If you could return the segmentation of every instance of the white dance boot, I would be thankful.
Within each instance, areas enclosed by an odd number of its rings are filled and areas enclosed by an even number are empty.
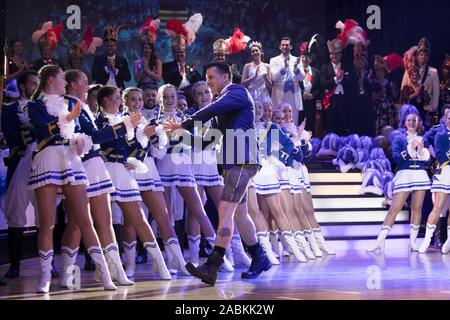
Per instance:
[[[446,253],[450,252],[450,226],[448,226],[447,229],[447,239],[443,245],[441,249],[441,252],[444,254],[448,254]]]
[[[280,263],[278,259],[276,257],[272,249],[272,246],[269,239],[269,234],[266,230],[265,232],[259,232],[256,234],[259,241],[272,265],[279,265]]]
[[[249,268],[251,264],[251,260],[247,254],[246,254],[241,238],[238,234],[234,234],[231,241],[231,246],[233,255],[234,265],[235,266],[244,266],[245,268]]]
[[[171,280],[172,278],[170,273],[166,265],[159,247],[155,239],[153,242],[145,242],[143,245],[144,247],[147,251],[152,257],[153,261],[153,268],[159,275],[162,280]]]
[[[199,264],[199,257],[200,243],[201,237],[200,235],[196,236],[194,236],[188,235],[189,253],[189,261],[196,266],[200,265]]]
[[[391,227],[389,226],[382,226],[382,228],[379,233],[376,241],[372,246],[365,250],[368,252],[374,252],[378,250],[379,250],[382,252],[384,252],[385,246],[385,241],[387,236],[391,229]]]
[[[420,228],[420,225],[418,225],[410,224],[410,239],[409,246],[411,251],[417,251],[419,250],[418,246],[416,242],[418,233]]]
[[[225,271],[226,272],[233,272],[234,270],[234,268],[232,264],[227,258],[225,255],[223,258],[224,261],[222,265],[221,266],[221,270]],[[215,244],[215,238],[213,237],[206,237],[206,240],[210,245],[214,250]]]
[[[304,230],[305,236],[309,243],[311,247],[311,249],[316,257],[322,257],[323,255],[322,251],[320,249],[314,234],[313,235],[312,229],[308,229],[310,230]]]
[[[174,275],[177,274],[177,269],[175,265],[176,264],[174,258],[172,254],[164,242],[165,253],[166,259],[165,258],[166,264],[166,265],[170,273]],[[155,265],[154,263],[154,271],[157,271]]]
[[[39,250],[39,258],[41,269],[40,283],[37,289],[37,293],[48,293],[50,288],[52,276],[51,275],[52,266],[52,262],[54,254],[54,251],[52,250],[45,251]]]
[[[422,243],[420,246],[419,250],[418,248],[419,253],[425,253],[427,250],[430,244],[432,236],[433,236],[434,232],[436,229],[436,225],[429,224],[427,223],[426,229],[426,233]]]
[[[165,247],[167,251],[172,257],[172,262],[173,266],[175,269],[180,271],[183,275],[190,276],[190,274],[186,269],[185,267],[186,263],[181,250],[179,242],[177,238],[169,238],[165,243]]]
[[[281,237],[282,241],[287,248],[289,252],[290,253],[294,255],[296,259],[300,262],[307,262],[307,258],[306,257],[300,250],[292,234],[293,233],[289,231],[285,231],[281,233]]]
[[[135,269],[136,265],[135,261],[136,257],[136,249],[137,241],[133,241],[130,243],[123,241],[122,243],[124,252],[125,260],[126,260],[125,267],[126,276],[130,278],[134,276]]]
[[[118,290],[112,281],[111,277],[105,258],[101,249],[99,246],[92,246],[88,249],[88,253],[91,257],[96,266],[96,271],[100,278],[103,286],[105,290],[109,291]]]
[[[276,258],[280,258],[281,257],[279,247],[279,240],[277,234],[278,236],[278,231],[270,231],[269,233],[270,239],[269,239],[271,244],[272,250]]]
[[[314,228],[312,229],[313,233],[316,239],[320,249],[324,252],[329,255],[334,255],[336,254],[334,250],[327,244],[320,228],[321,227],[317,228]]]
[[[79,248],[79,247],[72,249],[68,247],[64,246],[62,246],[61,250],[62,270],[60,276],[59,282],[60,286],[64,288],[68,288],[70,285],[68,282],[70,278],[73,274],[70,269],[71,266],[75,265],[76,260]]]
[[[110,273],[112,279],[116,281],[122,286],[129,286],[134,284],[134,281],[129,280],[122,265],[119,253],[118,245],[115,243],[111,243],[104,248],[104,252],[105,258],[107,262]]]
[[[304,235],[304,232],[302,231],[298,231],[294,232],[294,237],[300,250],[304,253],[307,258],[313,260],[311,259],[316,259],[316,257],[312,251]]]

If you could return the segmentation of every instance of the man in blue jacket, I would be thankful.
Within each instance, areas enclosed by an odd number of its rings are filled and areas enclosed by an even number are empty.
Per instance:
[[[213,95],[217,93],[218,99],[206,107],[197,112],[180,124],[171,121],[165,122],[165,129],[170,132],[179,129],[191,130],[196,122],[205,122],[213,118],[214,127],[222,133],[221,156],[219,162],[225,171],[224,189],[218,210],[219,214],[219,222],[215,247],[205,264],[197,267],[189,263],[185,266],[191,274],[206,283],[213,286],[216,281],[218,271],[223,262],[226,249],[230,244],[235,218],[242,238],[248,247],[252,260],[251,266],[247,272],[242,273],[242,278],[257,278],[261,272],[271,269],[271,264],[257,239],[255,227],[247,211],[247,190],[250,180],[258,171],[260,167],[258,156],[258,143],[255,130],[255,110],[253,100],[248,92],[242,85],[232,84],[231,68],[226,64],[218,62],[207,65],[206,77],[208,85],[211,89]]]

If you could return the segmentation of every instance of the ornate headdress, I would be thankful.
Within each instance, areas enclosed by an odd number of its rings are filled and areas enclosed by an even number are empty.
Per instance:
[[[343,49],[342,45],[342,41],[338,39],[333,39],[332,41],[328,40],[327,43],[328,51],[332,54],[334,54],[341,53]]]
[[[414,46],[409,49],[409,50],[405,52],[403,59],[404,65],[405,70],[407,70],[408,74],[413,71],[415,71],[418,66],[416,55],[416,54],[418,47],[416,46]]]
[[[187,46],[191,45],[195,40],[196,34],[201,26],[203,21],[203,16],[199,13],[192,15],[187,22],[183,24],[181,21],[175,19],[167,21],[166,26],[166,33],[172,38],[173,46],[177,46],[183,49]]]
[[[310,40],[309,42],[303,42],[300,47],[300,55],[306,55],[311,56],[312,54],[311,49],[313,44],[317,44],[317,40],[318,34],[315,34]]]
[[[367,45],[366,32],[359,26],[358,22],[352,19],[347,19],[344,24],[342,21],[338,21],[336,24],[337,29],[341,30],[341,33],[337,37],[337,39],[341,40],[343,48],[346,48],[348,44],[363,43],[365,47]]]
[[[159,19],[155,19],[149,18],[143,26],[141,27],[140,32],[141,39],[142,43],[152,43],[156,42],[157,32],[160,26],[160,21]]]
[[[246,49],[247,44],[250,40],[250,37],[246,36],[239,28],[235,28],[233,35],[229,38],[225,40],[221,39],[216,40],[213,45],[213,49],[214,53],[222,53],[228,55],[237,53],[242,51]],[[255,42],[252,44],[257,44],[262,47],[260,43]]]
[[[61,39],[64,28],[63,24],[59,23],[54,28],[51,21],[46,21],[42,26],[40,30],[35,31],[32,35],[32,42],[38,45],[41,50],[45,45],[49,45],[53,51],[55,49],[60,39]]]
[[[424,37],[422,37],[419,42],[416,54],[423,53],[429,56],[431,52],[431,49],[429,41]]]
[[[374,69],[383,69],[388,73],[390,73],[398,68],[403,67],[404,63],[402,58],[399,54],[395,53],[393,53],[384,57],[377,55],[374,56]]]
[[[89,54],[94,55],[97,47],[101,47],[103,45],[103,41],[101,38],[97,37],[94,36],[93,25],[89,24],[84,34],[83,39],[80,45],[81,50],[85,55]]]

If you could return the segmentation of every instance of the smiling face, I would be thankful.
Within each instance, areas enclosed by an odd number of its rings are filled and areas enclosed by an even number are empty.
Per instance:
[[[120,93],[120,89],[117,88],[112,95],[103,99],[103,107],[106,112],[114,114],[118,112],[121,105],[122,101]]]
[[[210,88],[212,93],[215,94],[220,94],[223,89],[224,88],[230,83],[229,79],[228,74],[223,73],[225,74],[220,73],[215,66],[208,69],[207,70],[206,75],[207,83]]]
[[[83,101],[87,101],[87,95],[89,88],[89,82],[87,77],[84,73],[80,71],[77,80],[72,82],[70,85],[71,90],[70,88],[72,94],[78,98]]]
[[[130,91],[127,95],[126,99],[125,99],[124,103],[128,108],[131,113],[140,113],[142,109],[144,104],[143,99],[143,97],[140,91]]]
[[[144,94],[143,98],[144,100],[144,108],[153,108],[157,103],[157,90],[155,89],[147,88],[143,90]]]
[[[177,101],[177,110],[182,113],[183,113],[188,109],[188,105],[186,99],[180,98],[178,98]]]
[[[47,89],[48,93],[60,95],[64,95],[66,93],[66,89],[67,83],[65,79],[65,75],[63,71],[59,69],[59,72],[54,76],[56,77],[49,77],[49,78],[46,89]]]
[[[282,40],[279,48],[283,55],[289,55],[291,51],[292,47],[292,46],[289,40]]]
[[[211,91],[207,84],[205,83],[199,85],[195,87],[194,92],[194,97],[195,101],[199,107],[201,109],[205,107],[211,103],[212,97]]]
[[[404,123],[404,124],[406,128],[409,132],[416,132],[419,124],[419,117],[415,114],[409,114],[406,119]]]
[[[272,122],[280,126],[284,125],[284,120],[283,113],[277,110],[273,112]]]
[[[108,41],[105,46],[105,52],[107,56],[112,56],[116,53],[117,49],[117,43],[114,41]]]
[[[292,107],[289,105],[282,105],[280,109],[283,114],[285,124],[290,124],[292,121]]]
[[[260,121],[262,117],[264,112],[262,102],[258,100],[256,100],[254,101],[255,109],[255,122],[256,122]]]
[[[142,52],[145,57],[150,57],[152,53],[152,45],[148,43],[145,43],[142,47]]]
[[[301,60],[304,66],[304,67],[308,67],[310,65],[311,61],[311,56],[304,54],[305,55],[301,55]]]
[[[263,117],[264,121],[269,121],[272,117],[272,105],[268,103],[265,103],[263,106]]]
[[[259,47],[255,45],[250,48],[251,50],[251,55],[253,60],[256,61],[260,61],[261,59],[261,53],[262,53],[260,48]]]
[[[164,91],[162,95],[162,100],[163,108],[164,112],[172,112],[176,111],[177,103],[177,93],[175,88],[173,87],[167,87]]]

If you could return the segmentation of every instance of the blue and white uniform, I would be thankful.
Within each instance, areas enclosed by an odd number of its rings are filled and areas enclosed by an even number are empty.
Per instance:
[[[436,156],[436,158],[439,163],[439,173],[434,174],[431,190],[431,192],[435,192],[450,193],[450,166],[448,166],[450,159],[450,130],[445,126],[435,135],[434,145]]]
[[[411,147],[411,142],[423,139],[416,134],[411,134],[404,132],[395,136],[392,146],[394,163],[397,165],[397,171],[393,179],[394,185],[393,194],[400,192],[409,192],[417,190],[429,190],[431,187],[431,183],[426,170],[426,166],[430,158],[430,155],[426,143],[421,153]]]
[[[63,97],[56,95],[44,95],[33,101],[28,104],[28,110],[30,121],[34,128],[37,138],[38,144],[33,156],[32,166],[29,181],[29,189],[35,189],[50,184],[61,186],[66,184],[75,185],[89,185],[81,159],[77,154],[75,149],[72,147],[76,124],[75,121],[67,122],[67,115],[69,114],[68,103]],[[58,188],[58,193],[61,193],[61,188]]]
[[[9,104],[4,104],[2,107],[1,121],[3,134],[9,149],[9,155],[6,162],[7,166],[6,183],[6,193],[4,203],[4,208],[8,225],[11,228],[21,228],[25,227],[27,223],[26,210],[31,201],[33,203],[35,199],[33,193],[27,189],[32,159],[32,155],[36,148],[36,138],[28,116],[27,105],[29,100],[21,100]]]
[[[137,147],[138,142],[135,137],[135,132],[131,125],[126,125],[127,129],[127,133],[123,136],[110,141],[104,142],[100,144],[103,156],[107,159],[105,165],[108,171],[114,186],[115,191],[111,193],[111,201],[126,202],[142,201],[138,184],[134,176],[135,172],[130,172],[125,166],[126,163],[132,164],[137,171],[144,170],[140,167],[143,166],[142,162],[136,158],[145,159],[145,154],[138,154]],[[98,117],[96,121],[96,125],[100,129],[111,127],[115,127],[119,124],[129,122],[131,124],[129,116],[121,113],[111,114],[103,111]]]

